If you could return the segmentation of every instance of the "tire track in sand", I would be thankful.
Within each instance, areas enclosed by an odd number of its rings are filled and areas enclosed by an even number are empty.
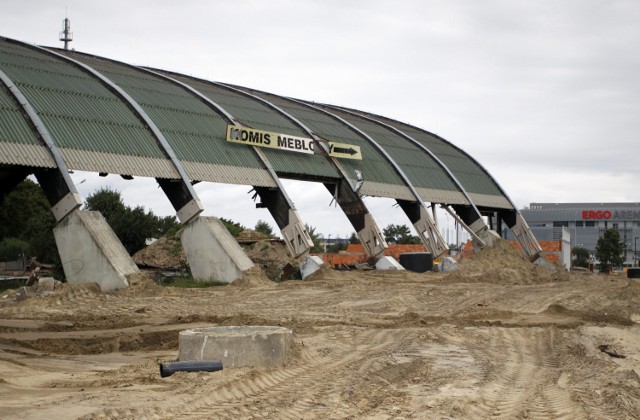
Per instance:
[[[136,408],[99,410],[86,418],[100,418],[106,416],[112,418],[126,417],[165,418],[187,419],[210,418],[247,418],[254,417],[303,418],[313,409],[321,410],[325,408],[324,403],[318,402],[335,389],[335,382],[347,371],[366,360],[371,355],[393,345],[397,340],[393,330],[372,330],[349,329],[330,332],[325,339],[331,343],[331,348],[311,348],[312,344],[301,351],[300,357],[292,367],[263,372],[249,377],[245,376],[225,384],[204,388],[193,385],[188,393],[183,390],[182,395],[189,394],[190,398],[179,401],[169,410],[157,410],[150,406]],[[339,407],[331,406],[332,416],[347,416],[351,407]],[[315,387],[319,383],[329,384],[319,388]]]
[[[517,329],[492,328],[488,330],[493,336],[493,345],[486,349],[475,349],[476,357],[487,365],[492,361],[503,361],[498,364],[493,364],[494,371],[487,376],[481,385],[481,391],[478,404],[468,407],[469,415],[474,418],[503,418],[568,419],[585,418],[586,414],[576,402],[574,393],[569,389],[562,388],[557,384],[562,372],[558,365],[554,343],[556,330],[535,328]]]

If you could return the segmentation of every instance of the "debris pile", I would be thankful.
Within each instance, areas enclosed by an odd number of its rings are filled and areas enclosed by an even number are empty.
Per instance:
[[[289,254],[287,247],[282,241],[264,240],[260,240],[248,246],[245,246],[244,249],[250,259],[256,264],[261,267],[269,279],[274,281],[278,281],[290,279],[294,272],[298,270],[299,262]]]
[[[24,286],[21,287],[16,290],[15,299],[17,301],[21,301],[36,296],[46,296],[54,293],[54,290],[58,289],[62,286],[61,282],[56,280],[52,277],[39,277],[40,269],[39,267],[32,271]]]
[[[152,244],[134,254],[133,259],[136,264],[141,267],[158,268],[168,270],[176,270],[185,269],[188,267],[186,255],[183,250],[179,235],[170,237],[164,236],[160,238]]]
[[[485,248],[475,255],[463,258],[459,264],[459,270],[451,272],[445,276],[444,281],[453,282],[471,282],[517,284],[521,285],[562,281],[567,281],[570,275],[559,268],[551,269],[539,266],[532,263],[517,249],[509,241],[503,240],[495,241],[494,246]]]
[[[262,233],[251,229],[244,229],[236,238],[237,242],[242,245],[245,244],[252,244],[259,241],[268,240],[268,237]]]

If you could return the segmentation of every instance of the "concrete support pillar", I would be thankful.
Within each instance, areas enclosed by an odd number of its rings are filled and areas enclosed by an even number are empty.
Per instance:
[[[296,257],[308,254],[313,246],[313,242],[305,226],[302,222],[299,215],[295,209],[288,209],[288,215],[289,224],[282,228],[281,232],[291,254]]]
[[[473,223],[469,227],[470,232],[473,234],[472,239],[472,244],[474,248],[474,252],[477,252],[485,247],[490,246],[488,247],[494,246],[495,241],[500,239],[500,236],[493,230],[489,229],[489,226],[485,223],[483,219],[479,218]]]
[[[357,236],[369,257],[380,258],[387,247],[384,237],[377,224],[359,195],[351,187],[346,178],[342,178],[337,184],[324,184],[327,189],[333,194],[335,200],[349,220],[355,231]]]
[[[525,220],[518,210],[512,209],[514,210],[500,210],[500,215],[502,219],[509,228],[522,248],[525,255],[532,261],[534,261],[538,259],[542,250],[536,239]]]
[[[245,271],[255,266],[234,238],[217,218],[200,216],[185,225],[181,237],[183,248],[187,257],[193,278],[199,281],[210,283],[217,282],[230,283],[241,278]]]
[[[385,250],[388,246],[384,237],[373,217],[369,212],[363,215],[364,225],[362,229],[356,232],[358,238],[365,249],[365,252],[371,257],[378,258],[382,257]]]
[[[416,201],[396,200],[399,205],[408,217],[416,230],[420,239],[427,249],[436,258],[442,255],[448,250],[448,246],[428,212],[423,203]]]
[[[281,188],[274,188],[254,186],[254,189],[260,198],[260,202],[257,207],[267,208],[279,227],[291,254],[296,257],[308,254],[313,245],[313,243],[307,230],[291,201]]]
[[[54,229],[54,236],[67,282],[74,284],[79,284],[95,282],[100,285],[102,291],[109,291],[129,286],[126,276],[139,270],[113,231],[99,212],[74,210],[66,217],[58,223]]]

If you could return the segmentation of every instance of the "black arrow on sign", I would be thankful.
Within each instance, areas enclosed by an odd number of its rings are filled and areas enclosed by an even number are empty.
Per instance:
[[[349,148],[334,147],[333,150],[334,153],[348,154],[353,155],[358,153],[356,150],[351,147]]]

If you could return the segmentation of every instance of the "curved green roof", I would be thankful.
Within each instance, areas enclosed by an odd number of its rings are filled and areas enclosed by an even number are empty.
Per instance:
[[[108,59],[70,51],[42,48],[0,37],[0,70],[19,89],[43,122],[68,166],[73,169],[164,178],[177,178],[176,170],[166,153],[175,154],[191,180],[266,186],[276,185],[268,165],[281,177],[332,183],[345,175],[353,181],[356,171],[365,177],[360,194],[410,200],[415,199],[416,192],[423,201],[450,204],[474,205],[490,208],[513,208],[508,198],[484,168],[466,153],[445,140],[426,131],[391,119],[353,110],[305,102],[246,88],[215,83],[183,75],[138,67]],[[4,84],[0,84],[0,164],[55,167],[31,123]],[[317,140],[359,145],[363,160],[331,158],[316,147],[314,154],[293,153],[289,151],[265,148],[260,149],[266,160],[261,158],[253,147],[227,141],[227,127],[231,124],[297,137],[309,138],[309,129]],[[170,152],[159,143],[158,137],[163,137],[170,146]],[[155,135],[148,125],[155,125],[161,134]],[[135,101],[133,107],[123,95]]]

